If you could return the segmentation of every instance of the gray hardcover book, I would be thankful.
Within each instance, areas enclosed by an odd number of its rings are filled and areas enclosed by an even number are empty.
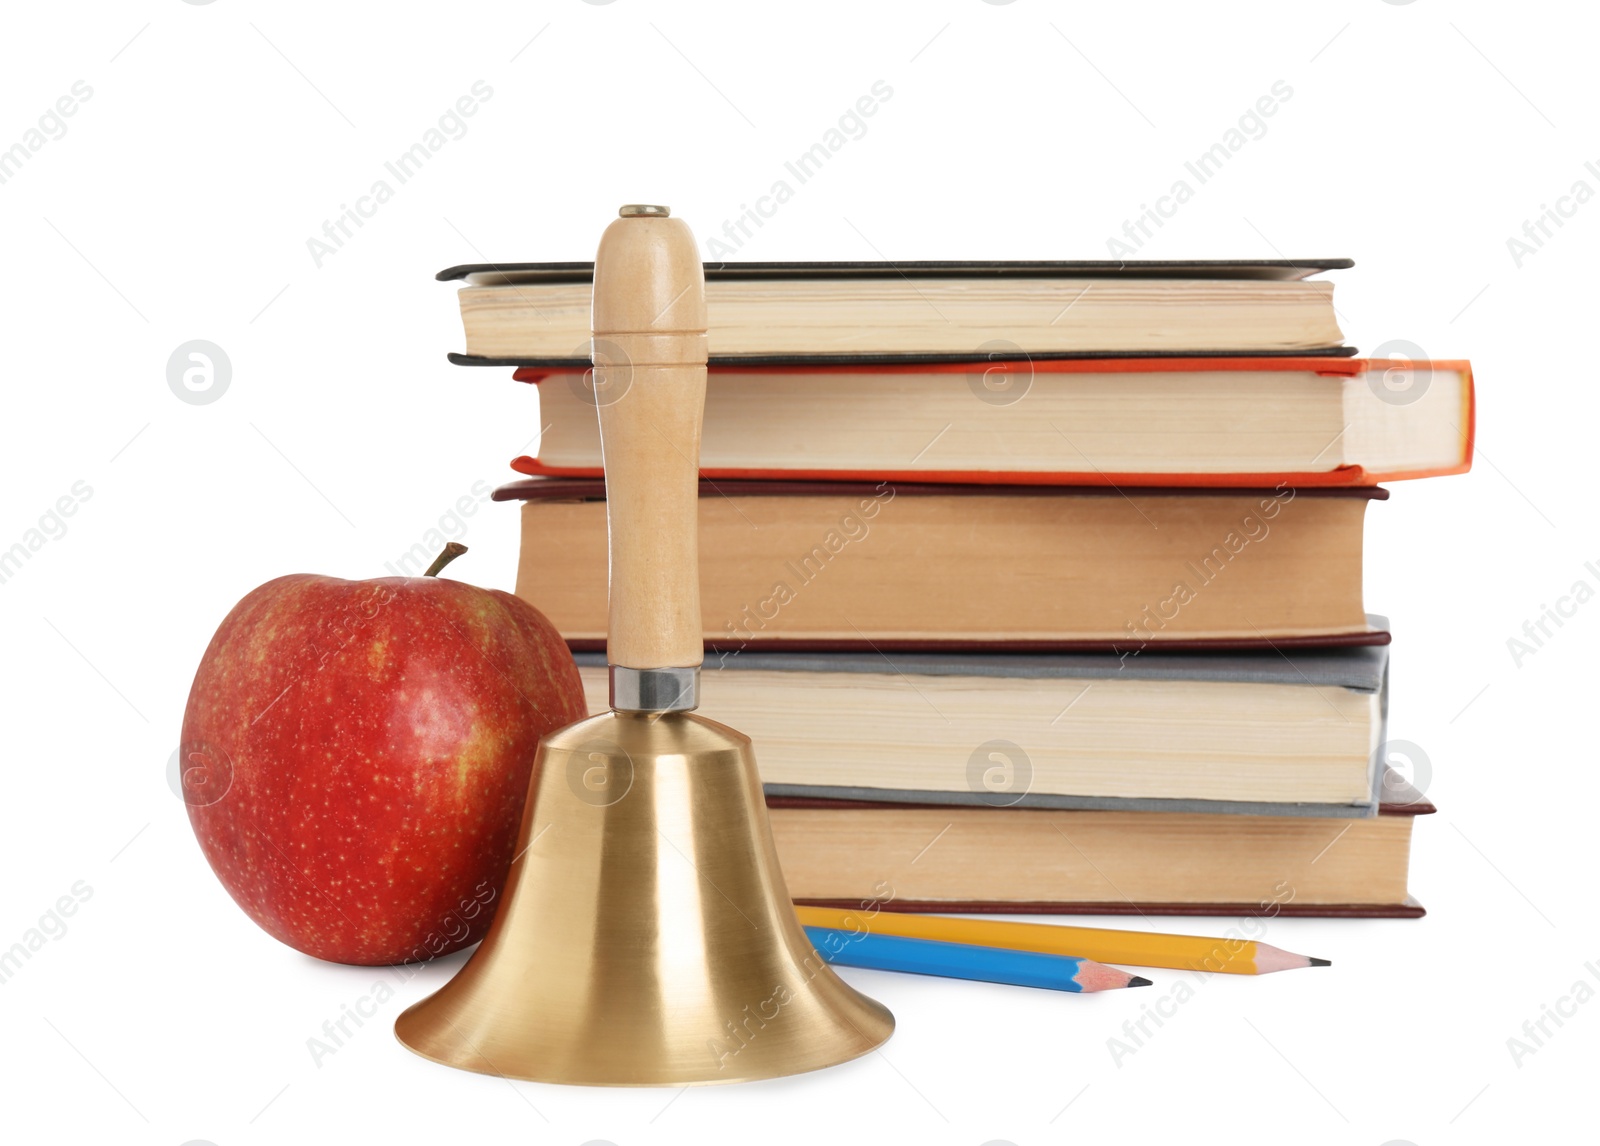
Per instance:
[[[1007,807],[1357,818],[1376,816],[1382,798],[1383,750],[1387,730],[1388,645],[1327,648],[1213,652],[1148,650],[1138,653],[1018,654],[820,653],[753,652],[709,657],[705,665],[705,693],[714,699],[716,674],[758,671],[795,673],[797,698],[803,695],[805,674],[889,673],[911,679],[926,677],[976,677],[1074,681],[1129,680],[1278,684],[1343,689],[1378,694],[1381,723],[1376,750],[1368,764],[1369,798],[1355,803],[1300,803],[1089,796],[1031,792],[1004,800]],[[821,799],[962,806],[995,806],[981,792],[780,783],[767,783],[764,790],[769,798]],[[602,653],[579,653],[579,665],[604,665]],[[1388,618],[1369,615],[1369,624],[1387,630]]]

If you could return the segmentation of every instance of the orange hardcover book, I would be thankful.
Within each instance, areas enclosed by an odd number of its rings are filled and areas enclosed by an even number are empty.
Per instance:
[[[1024,356],[972,362],[712,366],[708,380],[701,473],[710,479],[914,481],[987,485],[1260,487],[1369,486],[1381,482],[1464,472],[1471,467],[1474,429],[1473,377],[1468,362],[1327,357],[1060,358],[1034,361]],[[599,477],[603,472],[591,374],[576,365],[521,366],[513,376],[539,386],[543,427],[538,456],[513,459],[513,469],[534,476]]]

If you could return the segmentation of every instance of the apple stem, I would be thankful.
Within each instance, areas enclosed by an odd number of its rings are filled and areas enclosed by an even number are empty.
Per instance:
[[[422,575],[426,577],[434,577],[452,561],[468,551],[468,547],[458,542],[452,541],[447,543],[441,552]]]

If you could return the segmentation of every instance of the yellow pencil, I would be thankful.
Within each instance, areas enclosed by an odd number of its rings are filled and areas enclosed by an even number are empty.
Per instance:
[[[1291,953],[1270,945],[1250,940],[1027,923],[890,912],[872,908],[855,910],[797,905],[796,911],[803,926],[872,933],[1073,956],[1107,963],[1240,974],[1260,974],[1312,966],[1329,966],[1331,961]]]

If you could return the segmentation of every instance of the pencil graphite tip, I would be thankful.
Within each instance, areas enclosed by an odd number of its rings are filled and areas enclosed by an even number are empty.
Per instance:
[[[1129,987],[1141,987],[1153,985],[1153,981],[1147,978],[1140,976],[1133,976],[1126,985]]]
[[[1310,966],[1317,967],[1332,966],[1331,960],[1314,957],[1308,957]]]

